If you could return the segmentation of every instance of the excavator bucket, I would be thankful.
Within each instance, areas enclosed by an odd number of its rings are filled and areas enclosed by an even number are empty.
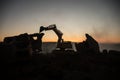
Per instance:
[[[39,32],[39,33],[45,30],[46,29],[42,26],[41,25]]]

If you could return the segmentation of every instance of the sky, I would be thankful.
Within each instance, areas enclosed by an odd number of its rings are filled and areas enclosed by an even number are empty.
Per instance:
[[[118,0],[0,0],[0,41],[3,41],[4,37],[11,36],[13,36],[25,33],[31,34],[40,32],[39,31],[39,27],[42,26],[47,26],[52,24],[56,24],[57,28],[63,32],[63,39],[66,41],[80,42],[86,39],[85,37],[85,33],[87,33],[91,35],[94,39],[101,43],[120,43],[120,1]],[[45,34],[43,38],[43,41],[57,41],[57,35],[52,31],[44,31]]]

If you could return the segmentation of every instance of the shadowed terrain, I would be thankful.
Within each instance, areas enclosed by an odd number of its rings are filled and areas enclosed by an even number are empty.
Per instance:
[[[89,35],[87,35],[88,38],[84,41],[83,42],[75,43],[75,48],[76,46],[77,51],[72,50],[70,46],[71,46],[70,42],[67,42],[61,45],[64,46],[61,50],[57,49],[53,50],[51,53],[47,53],[45,54],[41,52],[42,42],[42,36],[45,34],[36,34],[38,33],[33,34],[29,34],[25,33],[26,34],[21,34],[17,36],[9,37],[4,38],[4,42],[1,42],[0,45],[0,50],[2,62],[2,75],[7,76],[3,78],[5,79],[10,78],[8,79],[25,80],[106,80],[110,79],[115,80],[119,80],[120,57],[120,51],[110,50],[109,51],[107,50],[100,51],[99,48],[99,44]],[[33,37],[37,37],[37,39],[35,41]],[[68,48],[70,49],[66,49],[66,47]]]

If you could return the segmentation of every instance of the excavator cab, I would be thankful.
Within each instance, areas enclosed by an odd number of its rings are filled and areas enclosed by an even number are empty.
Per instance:
[[[61,46],[57,46],[55,50],[60,51],[75,51],[74,43],[73,43],[70,41],[64,41],[64,42],[59,45]]]

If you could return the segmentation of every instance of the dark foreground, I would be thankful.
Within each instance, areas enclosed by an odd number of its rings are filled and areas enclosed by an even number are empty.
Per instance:
[[[5,76],[4,79],[8,79],[25,80],[110,80],[108,79],[116,80],[120,80],[119,74],[120,62],[120,53],[118,52],[101,53],[97,54],[87,53],[81,54],[83,53],[74,53],[70,51],[66,52],[62,52],[54,52],[50,54],[38,54],[31,56],[21,56],[14,58],[16,59],[11,60],[6,57],[3,62],[4,62],[2,66],[5,68],[1,69],[5,72],[1,73]]]
[[[56,50],[48,54],[38,53],[39,50],[39,53],[42,49],[42,36],[45,34],[34,33],[36,34],[29,34],[25,33],[17,36],[10,37],[6,37],[3,42],[0,43],[0,51],[2,62],[1,67],[1,75],[2,75],[1,79],[7,80],[5,79],[16,80],[111,80],[109,79],[116,80],[120,80],[119,74],[120,74],[119,70],[120,66],[120,51],[108,50],[110,51],[108,51],[104,49],[101,53],[100,51],[98,42],[91,36],[87,34],[86,35],[86,40],[82,42],[76,43],[75,42],[76,51],[73,50],[71,42],[63,42],[58,46],[60,47],[57,46]],[[34,40],[34,37],[37,37],[37,40]]]

